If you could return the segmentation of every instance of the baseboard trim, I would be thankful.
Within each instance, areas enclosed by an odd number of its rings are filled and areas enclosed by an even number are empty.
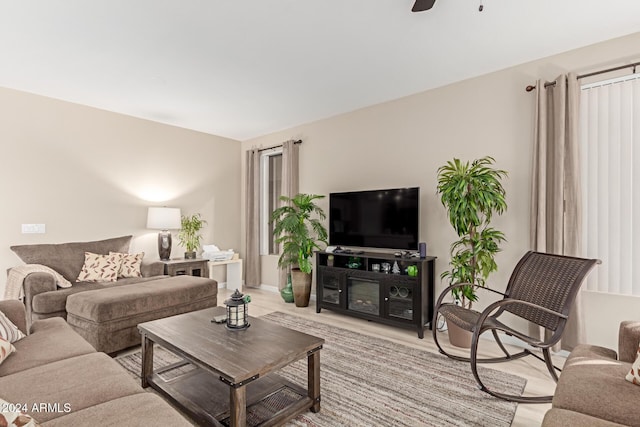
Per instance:
[[[259,289],[274,293],[279,293],[279,290],[277,286],[262,284],[257,288]]]

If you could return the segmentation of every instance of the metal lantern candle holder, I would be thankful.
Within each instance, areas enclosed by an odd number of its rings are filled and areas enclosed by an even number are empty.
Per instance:
[[[227,317],[226,324],[227,328],[235,330],[248,328],[250,325],[248,322],[248,304],[251,299],[249,295],[244,295],[236,289],[229,299],[225,300],[224,303],[227,307]]]

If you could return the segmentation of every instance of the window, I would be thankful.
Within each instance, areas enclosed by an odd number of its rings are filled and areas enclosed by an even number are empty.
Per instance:
[[[587,280],[586,289],[616,294],[640,296],[640,207],[640,130],[640,73],[625,77],[582,86],[580,112],[580,139],[583,197],[583,247],[585,256],[602,259],[603,263]]]
[[[273,233],[273,225],[270,221],[272,212],[278,207],[282,184],[282,148],[268,150],[262,153],[261,158],[261,208],[260,249],[261,255],[271,255],[279,253],[278,245],[275,244],[275,239]]]

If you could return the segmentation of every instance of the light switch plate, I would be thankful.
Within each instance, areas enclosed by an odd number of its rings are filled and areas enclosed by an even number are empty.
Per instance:
[[[22,234],[43,234],[47,231],[46,230],[45,224],[22,224]]]

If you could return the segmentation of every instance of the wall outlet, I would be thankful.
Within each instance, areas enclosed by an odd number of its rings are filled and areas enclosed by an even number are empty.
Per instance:
[[[22,224],[22,234],[44,234],[46,231],[45,224]]]

